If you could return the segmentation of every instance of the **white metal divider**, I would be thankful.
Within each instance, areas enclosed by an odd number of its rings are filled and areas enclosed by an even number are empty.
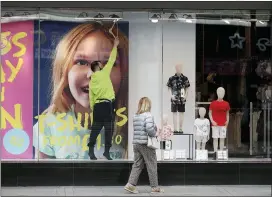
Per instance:
[[[264,132],[263,139],[263,150],[266,151],[267,149],[267,143],[266,142],[267,138],[266,134],[267,122],[267,104],[264,104],[263,108],[264,112],[264,124],[263,131],[264,129],[263,134]]]
[[[254,103],[250,102],[250,126],[249,124],[250,132],[250,150],[249,148],[250,155],[253,155],[253,104]]]
[[[270,137],[270,132],[271,126],[270,128],[271,124],[270,126],[271,120],[270,122],[271,118],[270,120],[271,116],[270,118],[271,108],[271,103],[268,103],[267,106],[267,110],[268,114],[267,119],[268,119],[267,132],[267,140],[268,138],[267,143],[267,158],[271,157],[270,156],[271,147],[270,140],[271,140]]]

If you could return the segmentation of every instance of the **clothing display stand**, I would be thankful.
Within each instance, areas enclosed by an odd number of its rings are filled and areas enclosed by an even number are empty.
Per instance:
[[[175,158],[175,151],[173,150],[162,150],[162,160],[175,160],[176,156]]]
[[[196,150],[196,159],[195,157],[196,161],[207,161],[208,159],[208,150]]]
[[[161,161],[162,159],[162,150],[161,149],[157,149],[156,151],[157,161]]]
[[[172,150],[172,141],[170,140],[163,140],[165,141],[161,141],[160,145],[161,147],[160,152],[161,150],[161,159],[164,160],[174,160],[175,158],[175,152],[176,151]]]
[[[172,150],[172,140],[163,140],[165,141],[160,141],[160,148],[163,150]]]
[[[179,133],[177,136],[176,134],[174,139],[173,137],[173,149],[178,150],[182,150],[184,149],[187,154],[187,150],[189,154],[189,156],[188,154],[187,159],[189,159],[193,160],[194,158],[194,134],[190,133]],[[175,148],[175,145],[178,143],[183,142],[181,141],[185,142],[183,141],[188,141],[188,143],[182,145],[184,145],[183,147],[179,149],[180,148]]]
[[[176,160],[186,160],[187,158],[186,150],[184,149],[182,150],[176,150],[175,152]]]
[[[219,160],[228,160],[228,150],[221,150],[223,151],[219,150],[216,152],[216,159]]]

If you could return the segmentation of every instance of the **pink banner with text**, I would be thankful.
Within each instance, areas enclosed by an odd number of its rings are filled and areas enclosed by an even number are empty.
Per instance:
[[[18,22],[1,24],[1,146],[1,159],[32,159],[33,153],[32,143],[33,121],[33,61],[34,25],[33,21],[29,21],[25,22]]]

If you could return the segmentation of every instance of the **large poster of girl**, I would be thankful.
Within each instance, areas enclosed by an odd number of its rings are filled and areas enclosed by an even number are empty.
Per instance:
[[[92,115],[89,105],[89,93],[87,88],[90,79],[88,78],[89,66],[93,61],[101,61],[104,66],[110,55],[113,45],[114,37],[108,32],[112,26],[112,22],[90,22],[81,24],[79,23],[48,21],[42,21],[35,24],[35,43],[39,43],[35,47],[34,86],[34,106],[33,110],[34,118],[33,137],[34,157],[40,159],[89,159],[88,152],[88,148],[89,136],[91,131]],[[115,119],[114,130],[110,154],[113,159],[123,159],[127,158],[128,126],[127,128],[128,116],[128,35],[129,26],[128,22],[120,22],[114,27],[113,33],[119,37],[120,43],[118,47],[118,53],[116,61],[110,75],[116,97],[115,102]],[[97,139],[95,149],[95,153],[98,158],[102,157],[104,150],[104,133],[103,128]]]

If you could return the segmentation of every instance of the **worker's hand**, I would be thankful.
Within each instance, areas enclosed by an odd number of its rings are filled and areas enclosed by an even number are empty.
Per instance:
[[[88,79],[91,78],[92,73],[93,73],[91,69],[90,68],[88,74],[87,72],[87,77]]]
[[[114,47],[117,47],[119,44],[119,38],[117,36],[114,41]]]

